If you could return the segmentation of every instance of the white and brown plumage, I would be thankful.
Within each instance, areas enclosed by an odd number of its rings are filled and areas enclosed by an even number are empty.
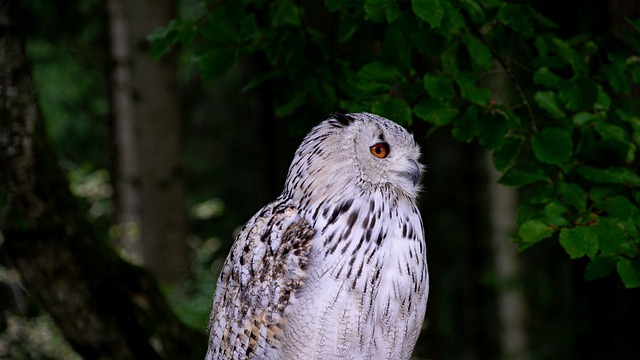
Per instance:
[[[247,222],[235,241],[218,280],[209,324],[210,336],[207,359],[408,359],[415,345],[425,313],[429,285],[423,225],[416,203],[422,169],[418,162],[419,148],[412,136],[404,129],[391,121],[369,113],[337,114],[315,127],[303,140],[290,167],[284,191],[276,200],[263,208]]]

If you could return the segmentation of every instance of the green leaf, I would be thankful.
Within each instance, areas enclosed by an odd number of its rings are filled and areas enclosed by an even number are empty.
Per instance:
[[[595,104],[595,108],[599,110],[609,110],[611,103],[611,99],[605,90],[599,84],[597,85],[598,91],[598,96]]]
[[[386,96],[373,103],[372,108],[373,112],[379,115],[402,125],[410,125],[412,121],[412,113],[410,108],[405,101],[399,98]]]
[[[274,12],[271,18],[271,23],[272,27],[284,26],[288,26],[299,27],[301,23],[300,18],[300,10],[296,4],[291,0],[278,0],[273,3]]]
[[[242,18],[239,23],[239,28],[237,26],[231,26],[231,23],[226,25],[230,28],[226,31],[230,31],[234,32],[229,36],[235,36],[234,40],[227,42],[233,44],[232,46],[242,45],[238,51],[242,51],[243,55],[253,53],[262,47],[266,29],[261,28],[256,17],[256,14],[248,14]],[[214,23],[223,23],[227,20],[219,20]]]
[[[572,259],[578,258],[587,255],[591,258],[593,258],[597,252],[599,247],[598,238],[597,234],[590,227],[577,227],[575,228],[563,228],[560,233],[559,239],[560,243]]]
[[[275,108],[275,113],[276,117],[281,118],[290,116],[298,109],[306,103],[306,97],[303,92],[296,92],[287,102]]]
[[[395,67],[389,65],[381,62],[373,62],[365,65],[358,71],[357,76],[353,79],[355,87],[359,91],[360,95],[374,95],[383,93],[387,93],[395,82],[400,80],[402,76]]]
[[[532,147],[535,155],[541,162],[558,165],[563,165],[572,158],[572,142],[570,133],[560,128],[554,127],[547,127],[533,136],[532,143]]]
[[[451,107],[448,103],[444,103],[434,99],[425,99],[421,101],[414,107],[413,112],[420,118],[439,127],[451,123],[458,113],[457,109]]]
[[[228,48],[219,48],[210,49],[200,58],[199,67],[201,75],[204,80],[214,80],[225,74],[233,64],[235,59],[234,52]]]
[[[334,105],[337,101],[337,96],[335,87],[327,83],[323,82],[319,84],[317,92],[312,92],[312,94],[318,103],[323,103],[328,104],[330,107],[334,107]]]
[[[551,91],[540,91],[535,93],[534,99],[538,104],[541,108],[545,109],[549,114],[556,118],[560,119],[565,117],[565,114],[558,102],[555,92]]]
[[[554,46],[556,51],[561,58],[571,65],[576,75],[584,77],[587,77],[589,68],[587,63],[580,53],[579,53],[574,49],[565,41],[557,37],[551,37],[549,40],[552,45]]]
[[[167,26],[161,27],[156,28],[147,35],[146,38],[147,40],[152,42],[158,39],[166,37],[169,33],[177,31],[181,24],[180,20],[173,19],[168,22]]]
[[[535,243],[547,238],[553,234],[554,230],[550,226],[539,220],[530,220],[521,225],[518,231],[518,234],[523,241],[527,243]]]
[[[498,171],[502,171],[511,166],[519,154],[522,148],[525,139],[524,136],[518,135],[513,136],[505,139],[504,143],[498,148],[494,152],[492,158],[494,165]]]
[[[637,260],[632,260],[623,258],[618,261],[616,267],[619,275],[624,283],[626,288],[635,288],[640,287],[640,262]]]
[[[612,63],[614,64],[609,64],[602,67],[604,75],[615,91],[622,94],[628,94],[631,88],[629,80],[625,73],[626,64],[622,63]]]
[[[623,219],[628,218],[633,218],[637,216],[639,212],[637,207],[627,198],[622,196],[615,196],[602,201],[603,210],[606,210],[611,218],[619,218]]]
[[[626,131],[622,127],[612,124],[599,121],[595,123],[594,128],[606,143],[609,146],[616,152],[617,152],[623,157],[625,163],[630,163],[634,161],[637,148]]]
[[[598,203],[605,201],[607,198],[616,196],[620,194],[620,186],[605,184],[607,185],[599,185],[595,184],[597,185],[592,186],[591,190],[589,193],[590,198],[595,202]]]
[[[517,225],[520,226],[530,220],[539,220],[543,218],[544,214],[543,209],[539,204],[535,204],[530,202],[525,202],[519,206],[517,213],[516,222]]]
[[[583,166],[575,170],[587,180],[597,183],[623,184],[628,185],[636,186],[640,185],[640,177],[635,173],[627,168],[617,167],[611,167],[607,169],[598,168],[590,166]]]
[[[383,21],[386,19],[388,23],[392,22],[396,19],[399,14],[399,8],[396,0],[365,0],[364,9],[366,14],[366,18],[370,19],[374,21]]]
[[[392,24],[387,26],[385,34],[383,46],[383,50],[386,58],[390,60],[397,65],[400,70],[405,70],[409,68],[411,52],[407,37],[399,27]]]
[[[157,28],[147,35],[147,39],[150,43],[150,56],[154,61],[160,58],[178,41],[180,21],[173,19],[168,23],[166,27],[161,27]]]
[[[372,101],[368,100],[352,100],[354,101],[346,100],[340,100],[339,107],[345,110],[350,113],[367,112],[371,112],[372,105]]]
[[[179,34],[178,39],[181,45],[183,45],[183,46],[192,44],[194,39],[195,39],[197,32],[197,27],[194,25],[186,25],[182,27],[181,27],[179,31]]]
[[[625,18],[625,21],[634,28],[636,32],[640,32],[640,19],[633,19]]]
[[[344,16],[345,20],[340,21],[338,26],[337,33],[337,38],[339,43],[342,44],[346,42],[351,39],[356,32],[357,28],[357,23],[350,20],[345,14],[345,12],[340,13],[341,20]]]
[[[343,0],[324,0],[325,7],[326,7],[328,11],[333,12],[338,10],[343,6],[345,1]]]
[[[534,34],[534,29],[530,19],[531,19],[524,5],[506,3],[502,3],[498,12],[497,17],[499,21],[508,26],[517,32],[528,37]]]
[[[544,16],[529,5],[526,5],[526,9],[529,15],[532,19],[534,19],[541,25],[548,28],[557,28],[558,26],[557,24],[550,19]]]
[[[540,68],[534,72],[533,77],[534,83],[545,86],[550,88],[554,88],[560,83],[562,79],[551,71],[547,66]]]
[[[442,31],[447,38],[451,39],[458,36],[466,27],[466,21],[460,12],[458,5],[454,6],[451,1],[444,1],[440,0],[445,14],[440,25]]]
[[[547,184],[541,184],[535,187],[534,193],[532,195],[529,202],[533,204],[541,204],[543,205],[555,200],[556,196],[555,190],[553,184],[549,183]]]
[[[426,74],[423,79],[423,84],[425,89],[432,98],[441,99],[450,99],[455,95],[455,91],[453,87],[453,83],[451,79],[447,77],[440,75]]]
[[[586,78],[580,78],[569,81],[562,82],[559,88],[558,96],[568,110],[577,111],[591,110],[596,102],[598,95],[598,89],[594,81]]]
[[[600,218],[597,224],[591,226],[598,236],[602,255],[607,256],[616,256],[625,253],[629,247],[629,240],[621,226],[620,226],[613,220],[602,218]]]
[[[572,206],[579,211],[585,210],[587,201],[587,196],[585,192],[579,185],[571,183],[562,182],[558,184],[558,189],[560,197],[566,204]]]
[[[439,27],[444,16],[444,9],[442,5],[440,0],[411,0],[413,10],[416,15],[421,19],[427,22],[433,28],[437,28]]]
[[[594,128],[601,136],[605,140],[612,140],[621,142],[626,143],[630,142],[629,138],[626,131],[621,127],[616,125],[600,121],[594,124]]]
[[[610,274],[616,267],[616,259],[612,257],[602,256],[599,255],[593,258],[587,265],[585,271],[585,279],[589,281],[596,280],[604,277]]]
[[[459,141],[469,143],[474,139],[475,135],[475,126],[478,116],[476,107],[469,107],[465,113],[454,122],[454,126],[452,132],[453,137]]]
[[[545,172],[541,168],[525,164],[514,166],[508,169],[498,182],[504,185],[511,186],[517,186],[517,187],[545,180],[548,178]]]
[[[389,65],[385,63],[379,62],[372,62],[367,64],[366,64],[358,71],[357,76],[367,80],[372,81],[390,84],[400,79],[402,76],[395,67]]]
[[[623,231],[627,236],[629,240],[624,247],[624,254],[631,256],[638,256],[640,249],[634,245],[640,241],[640,233],[638,230],[638,225],[640,222],[637,217],[633,218],[620,219],[617,225],[621,227]]]
[[[459,87],[461,96],[475,104],[483,106],[488,104],[491,98],[491,91],[487,88],[477,87],[476,84],[478,80],[478,74],[474,72],[458,72],[454,79]]]
[[[267,81],[272,79],[280,75],[280,71],[276,70],[270,70],[272,71],[265,72],[255,77],[250,80],[240,89],[240,93],[246,93],[251,90],[261,85]]]
[[[502,146],[509,128],[505,118],[499,115],[485,115],[479,117],[476,126],[476,134],[481,145],[490,150]]]
[[[399,17],[400,13],[399,6],[393,6],[389,8],[388,8],[385,14],[388,23],[392,23],[394,21]]]
[[[488,47],[478,38],[467,32],[463,37],[463,42],[468,50],[472,60],[482,69],[488,69],[492,67],[493,63],[493,56],[490,51]]]
[[[591,113],[585,112],[581,112],[576,114],[575,114],[572,119],[573,124],[577,126],[584,126],[584,125],[592,123],[600,119],[599,118],[599,117]]]
[[[545,205],[544,209],[546,224],[553,225],[559,227],[569,226],[569,223],[564,216],[568,211],[567,207],[566,207],[561,203],[557,201],[553,201]]]
[[[461,0],[461,8],[465,10],[469,15],[474,23],[481,23],[484,19],[485,13],[484,15],[483,7],[484,5],[488,8],[493,6],[483,1],[483,6],[482,6],[473,0]]]
[[[233,27],[229,21],[226,21],[226,15],[224,11],[215,11],[209,15],[206,22],[203,23],[199,29],[200,34],[209,42],[220,47],[227,46],[233,43],[237,43],[241,41],[240,35],[237,30]]]

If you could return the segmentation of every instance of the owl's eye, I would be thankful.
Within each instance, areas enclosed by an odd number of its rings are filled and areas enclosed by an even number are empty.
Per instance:
[[[379,158],[386,158],[388,155],[390,150],[389,145],[385,142],[379,142],[381,143],[377,143],[370,147],[370,152],[375,156]]]

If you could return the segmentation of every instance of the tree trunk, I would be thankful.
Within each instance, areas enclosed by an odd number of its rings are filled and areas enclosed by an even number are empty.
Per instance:
[[[0,0],[0,133],[0,227],[7,252],[20,271],[26,286],[38,299],[59,325],[67,340],[80,355],[88,359],[195,359],[204,356],[206,341],[202,333],[185,328],[171,311],[153,279],[144,270],[122,261],[102,237],[96,236],[78,208],[52,149],[46,138],[42,119],[35,95],[29,67],[24,52],[24,43],[18,28],[17,1]]]
[[[133,99],[131,61],[131,49],[129,39],[129,31],[124,0],[109,0],[107,4],[108,9],[111,46],[111,54],[113,61],[110,84],[111,90],[111,103],[113,127],[113,139],[115,158],[115,164],[112,174],[115,193],[114,199],[115,207],[115,224],[118,229],[118,243],[129,257],[137,263],[141,263],[143,259],[142,245],[139,234],[140,220],[140,204],[139,169]]]
[[[516,190],[497,183],[501,175],[493,165],[490,153],[487,152],[487,166],[488,179],[487,183],[490,213],[492,240],[494,255],[495,272],[498,286],[497,297],[498,316],[499,326],[498,331],[504,359],[523,360],[527,358],[527,334],[525,328],[527,309],[522,289],[518,286],[520,275],[519,256],[515,245],[509,241],[514,229],[518,205]]]
[[[185,180],[181,165],[182,151],[180,113],[177,90],[176,75],[176,54],[170,54],[157,61],[152,61],[149,56],[149,43],[145,37],[157,27],[166,25],[173,14],[174,2],[169,0],[155,2],[147,1],[126,1],[129,21],[135,108],[134,113],[138,128],[138,157],[140,168],[142,236],[144,259],[144,265],[162,280],[171,283],[182,279],[189,271],[188,248],[185,241],[186,235],[186,213],[184,207]]]
[[[528,358],[528,334],[525,327],[527,315],[527,308],[524,294],[520,285],[521,281],[520,260],[515,244],[510,243],[510,239],[515,230],[516,218],[518,207],[518,197],[516,189],[506,187],[498,183],[501,174],[494,168],[491,153],[486,152],[485,163],[487,177],[487,192],[492,245],[494,256],[494,268],[497,284],[497,305],[499,326],[498,331],[502,354],[505,359],[523,360]],[[513,87],[512,79],[506,69],[496,61],[493,74],[486,79],[488,85],[492,91],[492,98],[500,105],[508,106],[523,101],[517,98],[517,92]]]

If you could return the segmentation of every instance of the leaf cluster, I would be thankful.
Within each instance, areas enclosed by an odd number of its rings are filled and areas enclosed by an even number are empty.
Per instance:
[[[553,22],[530,6],[519,2],[495,0],[387,0],[300,2],[289,0],[260,0],[226,1],[207,0],[198,19],[177,19],[150,35],[154,56],[160,56],[176,42],[193,49],[203,79],[214,79],[224,74],[239,58],[252,57],[261,67],[261,73],[245,86],[245,91],[258,87],[269,90],[277,117],[305,118],[306,114],[329,113],[339,108],[351,112],[370,111],[408,126],[419,120],[431,125],[431,132],[446,127],[459,142],[477,142],[493,152],[493,165],[503,173],[500,183],[526,190],[518,216],[519,232],[514,239],[523,250],[546,238],[559,243],[571,258],[589,257],[585,278],[594,280],[616,270],[627,287],[640,287],[639,231],[640,182],[637,154],[640,143],[640,117],[634,93],[640,80],[639,38],[640,20],[628,20],[621,31],[596,37],[582,36],[562,40]]]

